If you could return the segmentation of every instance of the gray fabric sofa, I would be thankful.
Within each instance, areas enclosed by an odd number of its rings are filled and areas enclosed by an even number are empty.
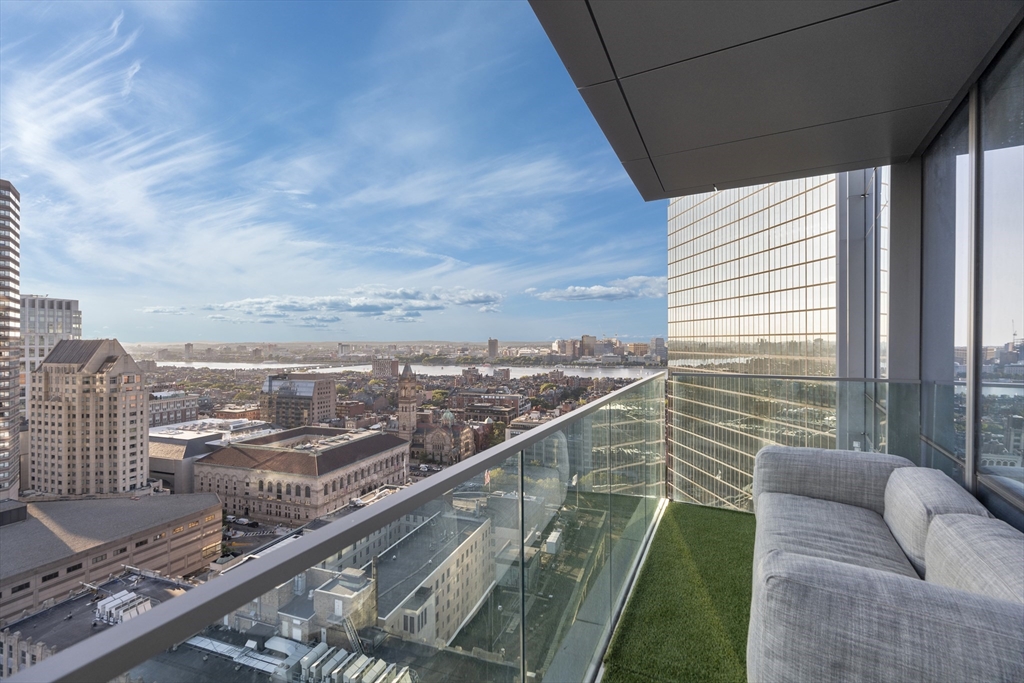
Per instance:
[[[1024,681],[1024,534],[989,515],[979,502],[939,470],[916,467],[905,458],[883,454],[770,446],[760,451],[754,465],[753,499],[756,521],[752,601],[747,650],[748,680],[754,683],[785,681],[832,681],[907,682]]]

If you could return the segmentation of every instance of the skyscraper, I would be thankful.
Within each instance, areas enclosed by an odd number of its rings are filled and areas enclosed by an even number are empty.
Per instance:
[[[488,359],[492,361],[497,357],[498,353],[498,339],[489,338],[488,343]]]
[[[22,344],[21,362],[21,383],[25,389],[22,394],[27,404],[31,385],[32,373],[60,340],[82,339],[82,325],[81,314],[77,300],[51,298],[42,296],[24,295],[21,299],[21,319],[20,324]]]
[[[0,179],[0,261],[0,348],[0,500],[17,496],[20,468],[19,430],[20,418],[18,370],[20,322],[20,195],[15,187],[8,181]]]
[[[30,468],[22,487],[46,494],[75,495],[120,493],[145,487],[148,477],[148,398],[141,370],[132,358],[115,339],[60,341],[36,369],[28,403]]]

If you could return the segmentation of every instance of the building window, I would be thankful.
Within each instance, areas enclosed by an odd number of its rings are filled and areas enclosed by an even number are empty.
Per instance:
[[[259,480],[258,487],[258,491],[263,493],[264,489],[264,482],[263,480]]]
[[[285,490],[286,495],[291,496],[292,494],[291,484],[287,484],[286,487],[286,492]]]
[[[144,546],[148,544],[148,539],[144,539],[135,543],[135,548],[138,548]]]
[[[11,594],[19,593],[30,588],[30,582],[26,582],[15,586],[11,590]]]
[[[172,532],[172,534],[177,534],[183,531],[184,530],[184,526],[179,526],[175,528],[174,528]]]
[[[60,572],[53,572],[43,576],[41,580],[45,583],[58,577]]]
[[[78,570],[82,569],[83,564],[81,563],[77,563],[77,564],[70,566],[66,569],[66,573],[71,573]]]
[[[91,560],[91,564],[96,564],[108,558],[106,553],[103,554],[95,557],[94,556]]]
[[[311,498],[311,490],[310,486],[306,486],[304,492],[305,496],[303,497],[307,498]]]

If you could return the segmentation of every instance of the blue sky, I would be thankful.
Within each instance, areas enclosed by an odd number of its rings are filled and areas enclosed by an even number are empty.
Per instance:
[[[0,8],[0,173],[22,192],[22,292],[81,299],[85,336],[115,336],[124,341],[266,340],[544,339],[592,334],[637,338],[665,335],[666,202],[643,203],[587,109],[526,2],[34,3],[2,2]]]

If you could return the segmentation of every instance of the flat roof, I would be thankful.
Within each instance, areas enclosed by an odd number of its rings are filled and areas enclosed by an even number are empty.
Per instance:
[[[897,163],[921,154],[1021,19],[1024,2],[992,0],[932,2],[762,0],[742,2],[622,2],[606,0],[531,1],[531,5],[578,90],[645,201],[659,199]]]
[[[187,592],[186,587],[168,579],[126,573],[100,585],[98,594],[89,591],[7,625],[11,632],[20,632],[23,639],[29,638],[60,650],[65,649],[111,627],[102,621],[93,625],[94,611],[98,600],[126,590],[148,597],[155,605]]]
[[[221,504],[219,497],[212,493],[142,496],[135,500],[128,498],[116,498],[29,503],[27,520],[0,527],[0,548],[17,550],[0,552],[0,577],[5,579],[52,563],[90,549],[213,507],[220,508]]]
[[[221,448],[201,458],[199,463],[303,475],[318,476],[343,468],[409,442],[394,435],[367,430],[357,432],[335,429],[303,427],[243,441]]]
[[[412,596],[431,573],[436,569],[475,531],[485,522],[485,518],[475,519],[444,512],[437,515],[415,529],[379,555],[376,568],[378,584],[384,590],[378,589],[378,614],[386,616]]]

